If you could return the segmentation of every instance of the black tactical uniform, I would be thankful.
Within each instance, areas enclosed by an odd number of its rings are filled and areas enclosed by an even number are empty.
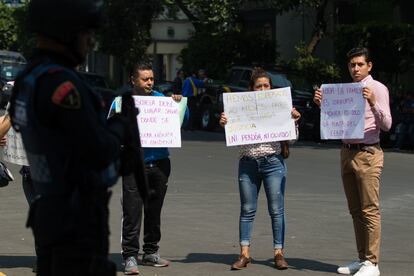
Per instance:
[[[10,113],[14,128],[21,133],[31,170],[31,175],[37,196],[31,206],[28,222],[33,231],[38,250],[38,275],[116,275],[116,266],[107,260],[108,254],[108,204],[109,196],[108,187],[116,183],[121,144],[126,133],[123,119],[117,116],[106,122],[101,98],[90,89],[77,74],[74,68],[81,60],[74,59],[72,54],[58,51],[38,49],[23,73],[16,81],[12,99]],[[31,0],[29,7],[29,20],[38,14],[39,9],[50,3],[55,9],[61,4],[57,13],[72,13],[85,15],[84,10],[92,11],[90,17],[98,12],[96,1],[82,0],[71,1],[59,0],[50,1],[44,0]],[[49,29],[44,30],[34,24],[34,30],[44,35],[55,38],[54,33],[48,34]],[[68,38],[75,34],[76,29],[69,29],[75,33],[67,33]],[[72,41],[58,41],[69,46]],[[68,29],[63,28],[59,31],[64,35]],[[95,27],[87,25],[85,21],[82,27]],[[78,21],[82,24],[82,16]]]

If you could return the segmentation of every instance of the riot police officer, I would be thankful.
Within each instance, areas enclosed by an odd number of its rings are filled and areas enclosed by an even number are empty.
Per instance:
[[[31,174],[37,195],[30,209],[28,224],[32,229],[38,249],[37,269],[38,275],[116,275],[115,265],[108,260],[108,207],[109,195],[108,188],[117,181],[117,161],[120,155],[120,147],[127,135],[126,124],[120,115],[106,122],[100,97],[93,92],[76,73],[75,68],[84,62],[87,54],[94,47],[95,41],[94,30],[103,23],[102,1],[86,0],[31,0],[28,9],[28,27],[37,34],[37,47],[27,67],[17,79],[11,102],[10,113],[14,129],[21,132],[31,169]]]

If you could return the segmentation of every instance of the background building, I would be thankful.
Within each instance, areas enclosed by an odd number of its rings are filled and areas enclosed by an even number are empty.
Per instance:
[[[158,80],[174,80],[176,73],[183,66],[179,60],[179,55],[182,49],[183,49],[187,46],[187,42],[194,30],[193,26],[182,12],[178,12],[175,19],[167,17],[166,13],[160,15],[155,19],[153,21],[151,30],[152,42],[149,46],[147,52],[148,54],[153,56],[155,74]]]

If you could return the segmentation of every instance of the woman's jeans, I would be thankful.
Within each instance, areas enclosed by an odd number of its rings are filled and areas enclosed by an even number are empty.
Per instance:
[[[270,155],[265,157],[255,158],[242,157],[239,162],[239,188],[241,205],[239,231],[240,237],[240,246],[249,246],[250,244],[252,229],[257,207],[257,200],[261,185],[263,183],[267,199],[268,209],[272,224],[273,240],[273,245],[275,249],[284,248],[284,234],[285,230],[284,207],[284,194],[287,168],[282,156],[278,155]]]

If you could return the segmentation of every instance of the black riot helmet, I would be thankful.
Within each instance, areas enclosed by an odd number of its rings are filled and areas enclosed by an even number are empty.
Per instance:
[[[104,15],[103,11],[104,7],[104,0],[32,0],[29,2],[28,13],[28,28],[35,33],[41,34],[58,40],[62,42],[65,42],[72,38],[81,31],[87,29],[96,29],[103,25],[104,21]]]

